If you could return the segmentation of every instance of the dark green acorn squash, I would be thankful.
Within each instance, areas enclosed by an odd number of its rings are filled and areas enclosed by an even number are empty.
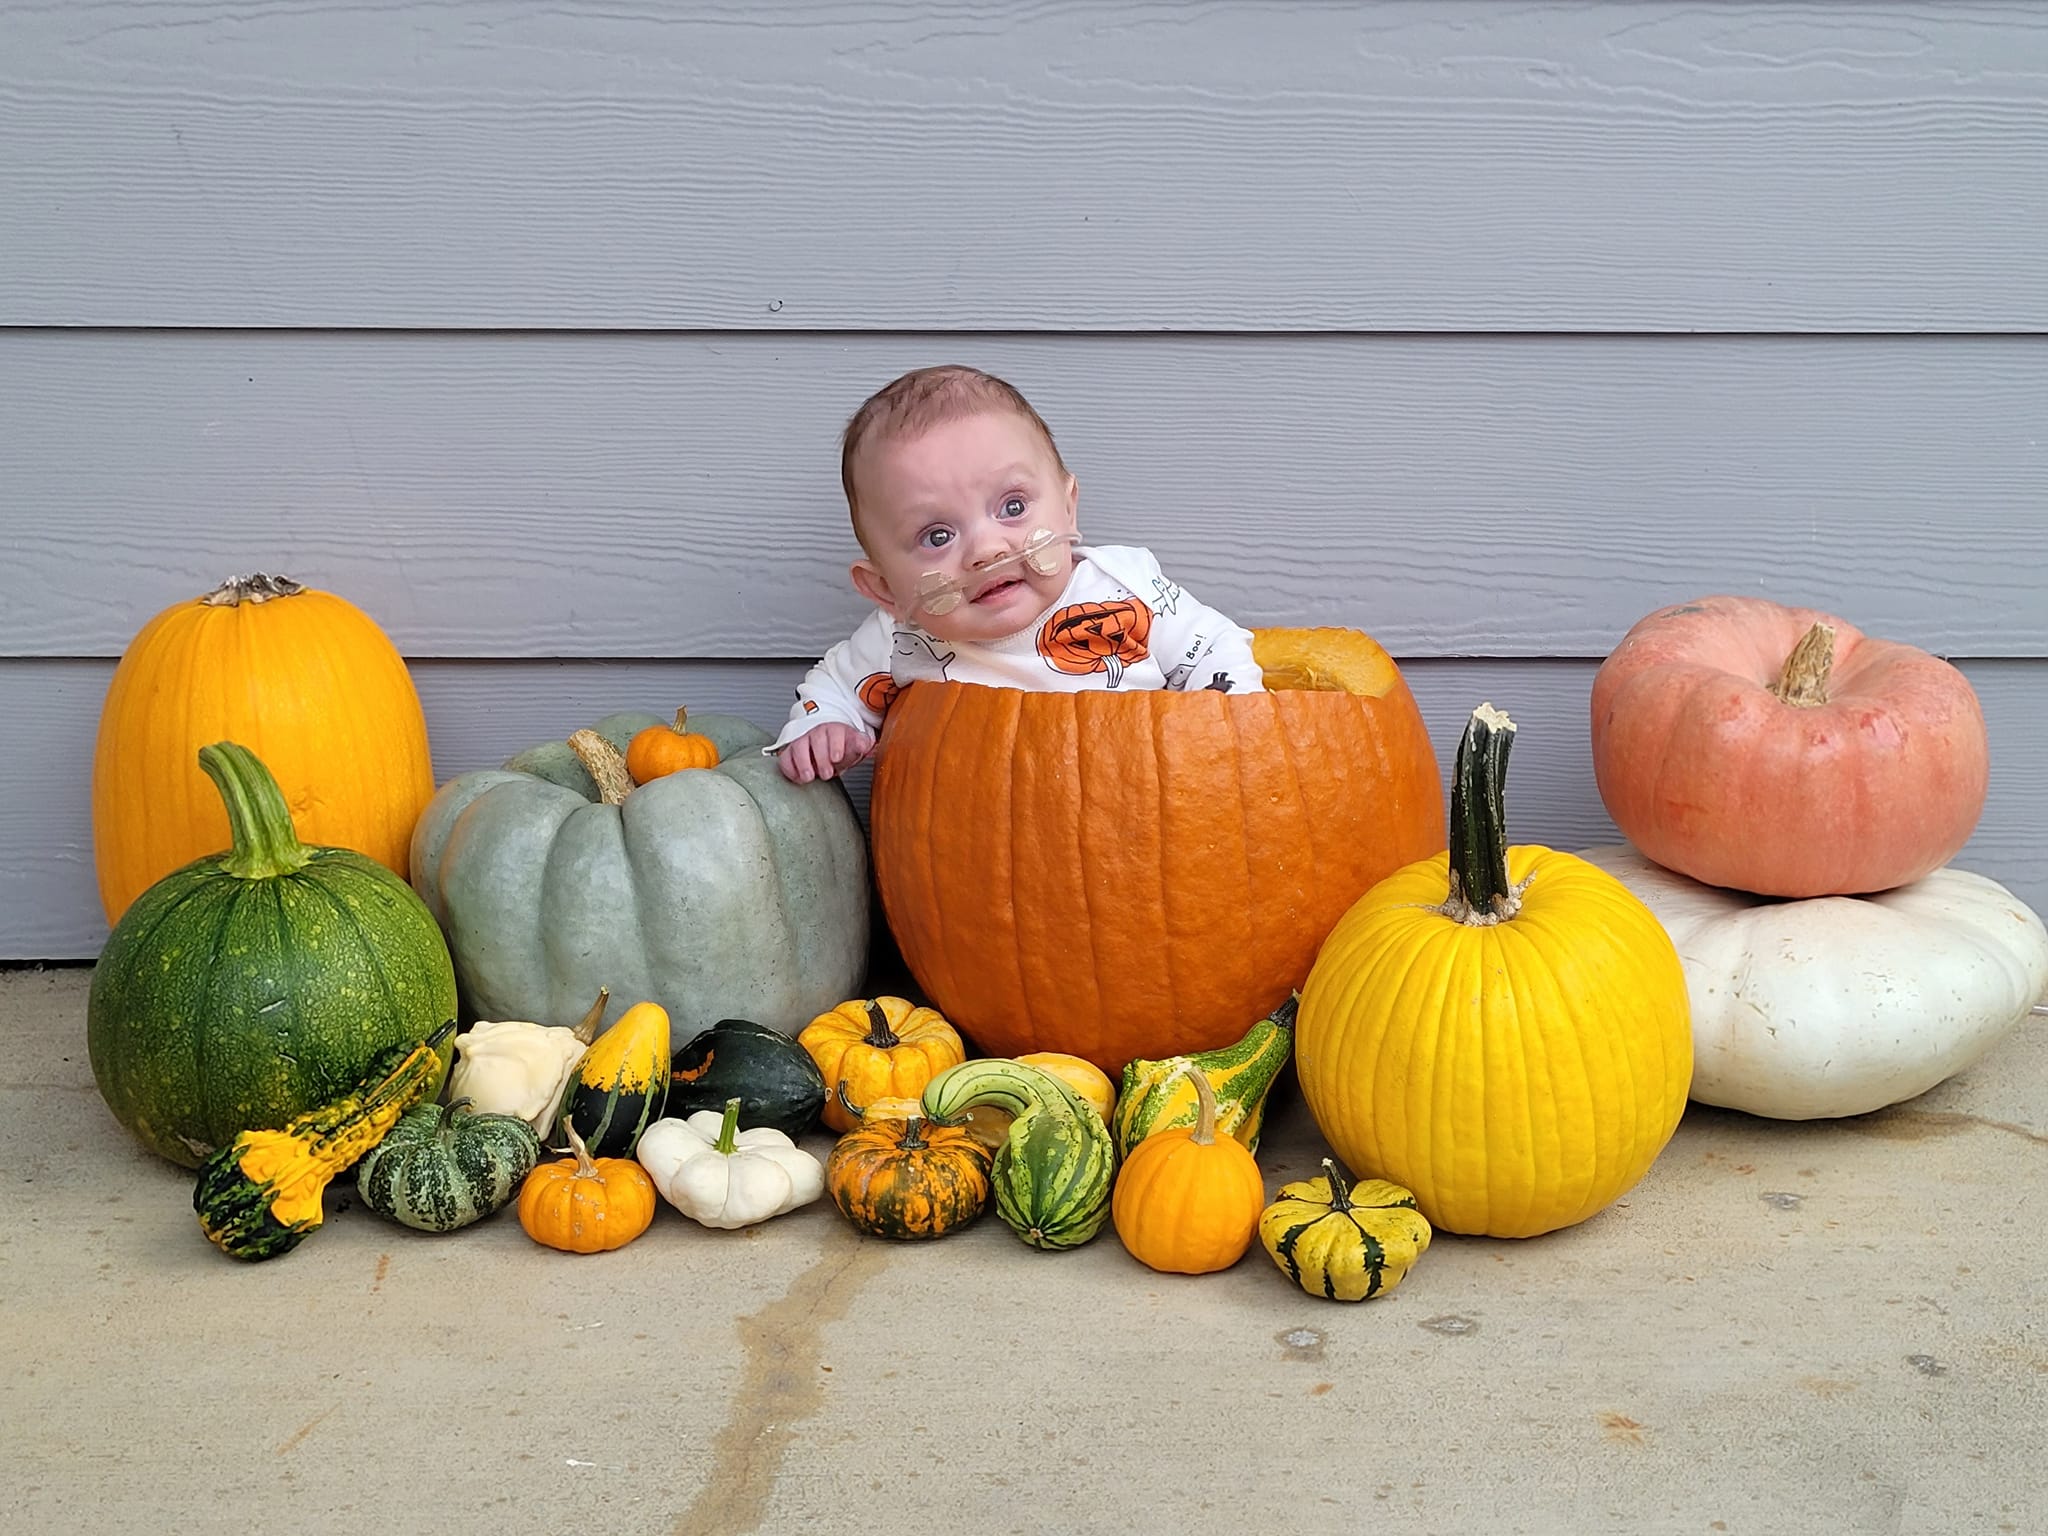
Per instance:
[[[721,1112],[729,1098],[740,1099],[739,1126],[744,1129],[772,1127],[793,1138],[815,1127],[828,1090],[822,1072],[806,1049],[779,1031],[746,1019],[726,1019],[703,1031],[682,1046],[673,1056],[667,1114],[681,1118],[701,1109]]]
[[[541,1142],[530,1123],[514,1115],[470,1112],[465,1098],[452,1105],[423,1104],[407,1112],[357,1166],[357,1189],[366,1206],[379,1214],[419,1231],[450,1232],[489,1216],[510,1203],[540,1158]]]
[[[166,875],[129,906],[104,946],[89,992],[88,1050],[96,1082],[110,1110],[150,1151],[193,1168],[249,1127],[278,1127],[351,1091],[364,1064],[389,1047],[411,1045],[457,1014],[455,979],[449,954],[431,914],[405,881],[359,852],[301,844],[279,787],[258,758],[237,743],[216,743],[197,755],[225,801],[233,847]],[[452,1049],[444,1037],[428,1093],[438,1095]]]

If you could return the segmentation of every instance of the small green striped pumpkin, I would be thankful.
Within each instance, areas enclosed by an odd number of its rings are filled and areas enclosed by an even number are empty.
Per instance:
[[[282,793],[264,764],[238,743],[219,743],[200,749],[199,762],[225,801],[233,847],[165,875],[129,906],[102,949],[88,998],[87,1044],[96,1083],[110,1110],[150,1151],[192,1168],[251,1127],[277,1127],[352,1091],[364,1064],[388,1047],[409,1046],[457,1013],[455,976],[445,943],[428,909],[402,878],[359,852],[301,844]],[[452,1049],[445,1039],[427,1093],[438,1094]]]
[[[1113,1115],[1118,1157],[1126,1157],[1139,1142],[1158,1131],[1196,1124],[1199,1106],[1196,1091],[1179,1068],[1186,1061],[1207,1076],[1217,1103],[1216,1128],[1256,1153],[1270,1089],[1292,1052],[1298,998],[1292,994],[1270,1014],[1253,1025],[1241,1039],[1223,1047],[1182,1057],[1131,1060],[1123,1069],[1121,1087]]]
[[[541,1156],[540,1140],[530,1124],[515,1115],[470,1112],[466,1098],[451,1105],[423,1104],[409,1111],[357,1165],[357,1187],[364,1204],[379,1214],[420,1231],[447,1232],[472,1224],[509,1204]]]
[[[975,1059],[952,1067],[928,1083],[921,1102],[928,1118],[952,1124],[969,1109],[988,1104],[1015,1116],[993,1160],[990,1178],[998,1215],[1027,1245],[1057,1251],[1080,1246],[1095,1237],[1110,1216],[1115,1157],[1115,1145],[1100,1115],[1066,1084],[1047,1072],[1007,1059]]]

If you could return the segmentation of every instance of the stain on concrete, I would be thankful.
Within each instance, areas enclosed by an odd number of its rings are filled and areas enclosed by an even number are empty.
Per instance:
[[[2048,1134],[2023,1124],[1964,1113],[1908,1109],[1895,1109],[1861,1117],[1845,1118],[1835,1123],[1850,1131],[1891,1141],[1916,1142],[1946,1137],[1977,1129],[1986,1129],[2008,1134],[2037,1145],[2048,1145]]]
[[[798,1274],[783,1297],[735,1322],[742,1351],[742,1371],[731,1397],[731,1416],[713,1440],[711,1466],[696,1496],[674,1524],[675,1536],[741,1536],[760,1527],[784,1459],[803,1423],[822,1406],[826,1382],[820,1361],[823,1328],[845,1316],[860,1291],[887,1263],[887,1244],[844,1229],[812,1265]]]
[[[1317,1330],[1306,1326],[1283,1330],[1274,1336],[1282,1348],[1282,1358],[1291,1361],[1317,1361],[1323,1357],[1325,1342],[1324,1334]]]
[[[1456,1314],[1446,1314],[1423,1320],[1416,1325],[1425,1330],[1445,1335],[1460,1336],[1476,1333],[1480,1327],[1477,1321],[1467,1316]]]
[[[1598,1421],[1604,1436],[1611,1441],[1638,1446],[1645,1444],[1644,1433],[1647,1426],[1622,1413],[1610,1411],[1598,1415]]]
[[[334,1407],[330,1406],[304,1424],[276,1448],[274,1454],[281,1457],[293,1450],[307,1438],[315,1428],[335,1411]]]
[[[1760,1202],[1782,1211],[1799,1210],[1805,1197],[1797,1193],[1785,1191],[1768,1191],[1759,1195]]]
[[[1907,1364],[1921,1374],[1930,1377],[1940,1377],[1948,1374],[1948,1367],[1930,1354],[1913,1354],[1905,1357]]]

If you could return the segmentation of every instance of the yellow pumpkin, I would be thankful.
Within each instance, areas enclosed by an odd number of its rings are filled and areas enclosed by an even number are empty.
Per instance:
[[[1674,946],[1655,916],[1614,877],[1569,853],[1505,843],[1502,791],[1513,722],[1484,704],[1468,724],[1454,773],[1450,853],[1409,865],[1367,891],[1330,933],[1302,990],[1296,1040],[1297,1074],[1307,1107],[1331,1146],[1351,1169],[1408,1188],[1431,1225],[1458,1234],[1529,1237],[1585,1220],[1623,1194],[1643,1176],[1678,1124],[1692,1077],[1692,1045],[1686,983]]]
[[[840,1088],[854,1103],[864,1105],[892,1097],[919,1097],[930,1079],[965,1060],[965,1048],[960,1036],[939,1012],[894,996],[850,1000],[815,1018],[797,1035],[798,1042],[813,1058],[825,1079],[828,1094],[821,1114],[826,1126],[843,1133],[859,1123],[842,1105]]]
[[[1014,1058],[1023,1064],[1036,1067],[1063,1081],[1096,1110],[1106,1124],[1111,1124],[1116,1100],[1116,1091],[1109,1076],[1092,1062],[1078,1056],[1056,1052],[1035,1052]]]
[[[309,845],[352,848],[407,877],[412,826],[435,790],[424,715],[405,662],[374,621],[348,601],[284,578],[258,575],[232,579],[208,595],[180,602],[156,615],[131,642],[116,668],[102,708],[93,767],[94,853],[102,905],[111,924],[158,878],[230,845],[222,798],[197,766],[199,748],[227,739],[241,744],[262,761],[283,791],[298,836]]]

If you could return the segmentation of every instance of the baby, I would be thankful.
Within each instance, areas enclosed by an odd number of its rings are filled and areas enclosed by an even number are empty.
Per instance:
[[[1078,488],[1041,417],[1011,384],[973,368],[946,365],[907,373],[871,396],[850,419],[842,439],[842,481],[863,558],[851,565],[852,584],[878,610],[811,669],[797,690],[798,704],[772,747],[784,776],[799,783],[831,778],[868,756],[892,699],[912,681],[945,679],[1042,691],[1145,689],[1259,691],[1263,685],[1249,633],[1166,578],[1150,551],[1136,547],[1079,545]]]

